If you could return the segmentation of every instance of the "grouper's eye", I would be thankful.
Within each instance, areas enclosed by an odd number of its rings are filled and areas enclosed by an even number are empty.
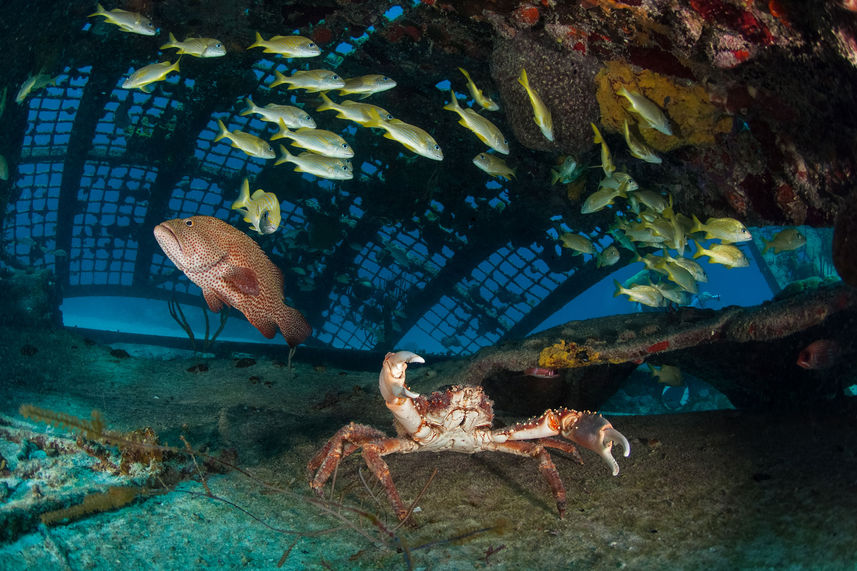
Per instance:
[[[188,218],[185,222],[186,226],[191,227],[194,225],[193,220],[189,219]]]

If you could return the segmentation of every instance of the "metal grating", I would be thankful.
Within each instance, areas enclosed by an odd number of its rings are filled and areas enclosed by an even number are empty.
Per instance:
[[[21,158],[26,159],[50,157],[61,157],[65,155],[68,145],[72,128],[84,89],[89,77],[90,67],[82,68],[72,73],[70,68],[66,67],[62,73],[54,78],[55,85],[50,85],[31,95],[25,102],[28,107],[28,128],[22,141]]]
[[[56,252],[56,228],[58,207],[63,168],[63,164],[58,162],[47,162],[43,163],[22,163],[18,165],[18,175],[11,193],[14,198],[7,205],[3,230],[3,239],[7,255],[23,265],[38,268],[53,267],[57,255],[63,255],[63,252]]]

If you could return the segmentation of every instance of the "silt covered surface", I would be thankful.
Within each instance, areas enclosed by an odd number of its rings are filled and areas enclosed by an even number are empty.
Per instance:
[[[20,530],[2,548],[3,568],[80,568],[155,565],[159,567],[274,568],[292,544],[284,568],[406,568],[409,560],[418,568],[445,569],[493,566],[500,568],[541,568],[553,565],[594,568],[721,568],[785,566],[842,568],[850,564],[853,553],[850,531],[857,523],[853,475],[857,462],[850,410],[819,409],[766,414],[728,411],[665,416],[614,416],[609,419],[631,441],[631,457],[618,459],[622,471],[615,479],[596,456],[583,450],[584,466],[557,452],[551,454],[569,493],[568,514],[562,521],[534,460],[499,454],[418,454],[387,457],[393,477],[406,504],[416,499],[436,468],[436,474],[419,501],[413,524],[395,529],[395,516],[358,454],[345,460],[337,475],[330,505],[308,504],[305,463],[339,427],[350,421],[369,424],[392,434],[391,420],[377,391],[377,374],[298,364],[293,377],[274,359],[239,367],[237,359],[182,359],[166,361],[127,356],[65,332],[3,330],[3,361],[12,379],[3,386],[2,413],[16,418],[18,405],[27,402],[86,417],[92,408],[101,409],[111,429],[125,431],[149,425],[171,445],[183,434],[196,450],[234,449],[237,465],[276,490],[234,470],[205,477],[212,494],[235,505],[208,497],[193,468],[164,489],[156,481],[129,506],[42,529],[35,518],[48,498],[80,501],[73,491],[106,476],[85,468],[87,455],[42,455],[32,446],[19,458],[14,443],[2,443],[13,473],[20,463],[41,462],[53,472],[33,472],[32,478],[66,479],[66,487],[42,486],[37,497],[18,474],[3,474],[7,490],[29,503],[25,515],[4,513],[9,528]],[[443,385],[462,364],[449,361],[409,369],[410,388],[424,393]],[[388,535],[351,509],[374,514]],[[498,410],[495,426],[521,419]],[[59,435],[61,430],[33,424],[32,430]],[[301,536],[267,528],[246,512],[275,528],[301,532]],[[325,512],[326,507],[344,515],[350,525]],[[206,372],[187,371],[203,362],[209,366]],[[13,429],[4,418],[3,431]]]

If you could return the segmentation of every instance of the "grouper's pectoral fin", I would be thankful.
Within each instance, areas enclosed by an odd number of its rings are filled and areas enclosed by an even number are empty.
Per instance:
[[[233,267],[224,275],[223,279],[227,285],[244,294],[252,296],[258,295],[260,291],[260,285],[256,274],[252,269],[243,267]]]
[[[210,310],[216,313],[220,312],[223,306],[224,302],[217,295],[213,290],[208,289],[204,289],[203,292],[204,298],[206,301]]]
[[[273,338],[276,335],[278,328],[276,323],[264,318],[257,318],[255,319],[249,319],[250,323],[259,330],[262,335],[269,339]]]

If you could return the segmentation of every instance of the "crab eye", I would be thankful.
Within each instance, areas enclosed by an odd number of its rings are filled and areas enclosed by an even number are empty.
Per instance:
[[[186,226],[191,227],[192,227],[194,223],[193,220],[189,219],[186,219],[185,222]]]

